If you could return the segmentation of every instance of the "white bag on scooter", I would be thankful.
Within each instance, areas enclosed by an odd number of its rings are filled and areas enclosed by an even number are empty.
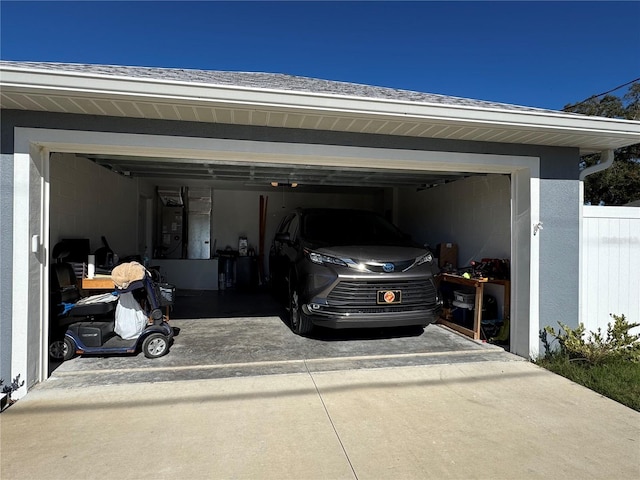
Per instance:
[[[119,300],[116,307],[115,318],[115,325],[114,332],[124,339],[136,339],[144,329],[148,321],[147,316],[131,292],[127,292],[119,295]]]

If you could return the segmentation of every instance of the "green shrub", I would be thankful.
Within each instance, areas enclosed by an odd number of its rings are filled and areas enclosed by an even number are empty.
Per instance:
[[[630,323],[626,320],[624,315],[611,315],[614,321],[608,325],[605,337],[599,327],[596,332],[592,332],[585,338],[585,327],[581,322],[577,328],[572,329],[558,320],[560,328],[557,332],[553,327],[549,326],[540,331],[540,337],[545,349],[545,357],[549,358],[560,355],[571,360],[581,360],[593,365],[597,365],[614,360],[640,362],[640,334],[629,334],[630,329],[640,326],[640,323]],[[552,346],[553,342],[557,342],[559,350],[554,350]]]

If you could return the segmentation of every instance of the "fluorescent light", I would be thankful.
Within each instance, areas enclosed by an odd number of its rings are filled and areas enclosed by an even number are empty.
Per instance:
[[[272,181],[271,184],[271,186],[276,187],[280,186],[282,187],[286,187],[295,188],[299,185],[298,184],[297,182],[282,182]]]

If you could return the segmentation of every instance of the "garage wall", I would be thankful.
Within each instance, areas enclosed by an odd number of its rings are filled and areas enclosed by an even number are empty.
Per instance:
[[[398,196],[398,223],[401,229],[410,233],[417,242],[429,244],[433,248],[440,243],[456,243],[458,247],[458,267],[469,266],[471,261],[486,258],[511,259],[511,189],[509,175],[488,175],[471,177],[420,191],[402,189]],[[502,286],[492,285],[485,285],[485,294],[495,296],[500,313],[504,307]]]
[[[458,244],[459,251],[458,260],[458,267],[468,266],[472,260],[480,260],[484,258],[510,258],[511,223],[510,218],[510,181],[507,175],[489,175],[472,177],[420,191],[401,189],[398,198],[398,223],[400,228],[412,234],[413,238],[421,243],[427,243],[433,247],[440,243],[450,242]]]
[[[51,185],[50,204],[50,231],[52,247],[63,238],[89,238],[92,252],[102,246],[101,235],[105,235],[111,248],[122,257],[144,252],[137,252],[137,212],[140,195],[155,199],[157,185],[151,180],[138,181],[109,171],[84,158],[71,154],[53,153],[51,157],[50,170]],[[213,187],[212,247],[222,250],[228,246],[237,250],[239,236],[246,236],[251,247],[258,249],[259,237],[259,196],[268,197],[267,228],[265,238],[265,253],[267,253],[279,221],[287,212],[298,207],[339,207],[361,208],[381,211],[383,203],[381,190],[349,192],[316,193],[303,189],[272,187],[263,190],[231,189],[220,189]],[[162,186],[172,186],[163,180]]]
[[[375,193],[316,193],[290,188],[283,190],[279,187],[261,191],[233,190],[213,190],[213,237],[217,242],[217,249],[223,250],[227,246],[238,249],[238,236],[247,236],[248,244],[257,250],[259,239],[259,198],[261,194],[268,198],[267,222],[265,236],[265,253],[268,253],[269,248],[277,227],[283,216],[297,207],[337,207],[360,208],[374,210],[379,207],[379,196]]]
[[[137,233],[138,185],[137,181],[109,171],[88,160],[68,154],[52,154],[50,165],[51,188],[50,193],[50,237],[51,247],[64,238],[89,238],[92,252],[102,246],[101,236],[105,236],[110,246],[120,257],[137,254]]]

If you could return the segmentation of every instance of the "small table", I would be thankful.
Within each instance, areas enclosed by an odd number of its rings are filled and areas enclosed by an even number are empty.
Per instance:
[[[510,284],[509,280],[503,280],[483,278],[472,278],[468,279],[458,275],[443,273],[437,277],[440,282],[446,282],[475,288],[475,300],[473,329],[469,329],[446,319],[441,317],[438,319],[438,323],[445,325],[450,328],[466,335],[476,340],[481,338],[481,327],[484,286],[487,284],[493,284],[502,285],[504,289],[503,318],[505,321],[509,318],[510,310]]]
[[[81,279],[80,286],[81,289],[90,290],[88,289],[96,290],[115,290],[115,285],[110,275],[97,275],[92,278],[88,278],[84,277]]]

